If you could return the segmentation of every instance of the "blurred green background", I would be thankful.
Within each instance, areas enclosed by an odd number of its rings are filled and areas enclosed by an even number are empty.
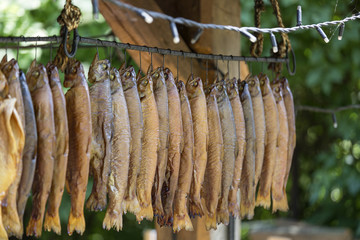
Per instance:
[[[285,217],[319,225],[348,227],[352,229],[356,237],[360,237],[360,137],[359,110],[347,110],[336,114],[338,127],[334,129],[331,115],[311,112],[298,111],[296,116],[297,130],[297,143],[292,170],[287,189],[290,208],[288,213],[273,214],[269,211],[256,207],[255,220]],[[290,77],[285,69],[282,73],[288,77],[294,96],[295,105],[307,105],[325,108],[332,108],[352,104],[360,104],[360,29],[359,20],[346,24],[343,41],[337,41],[337,26],[323,28],[331,41],[326,45],[316,30],[300,31],[289,35],[297,59],[297,74]],[[59,26],[56,21],[65,1],[43,0],[26,1],[22,0],[2,0],[0,6],[0,36],[36,36],[59,35]],[[280,1],[285,26],[296,26],[296,6],[301,4],[303,12],[303,24],[307,24],[344,18],[360,10],[360,0],[337,1],[284,0]],[[124,217],[124,229],[120,232],[102,230],[103,213],[92,213],[85,211],[87,224],[83,239],[96,240],[118,238],[142,239],[143,229],[154,227],[151,222],[136,223],[134,215],[129,214]],[[96,36],[109,34],[111,30],[101,15],[98,20],[93,20],[91,1],[74,0],[74,4],[81,8],[83,15],[79,29],[80,36]],[[19,50],[19,60],[20,68],[26,71],[36,54],[39,62],[46,64],[50,59],[50,49],[39,49]],[[69,196],[65,193],[61,207],[62,237],[44,231],[41,239],[77,239],[81,237],[75,234],[71,237],[66,236],[66,226],[70,207]],[[241,20],[243,26],[253,26],[253,1],[241,1]],[[80,48],[76,56],[84,65],[86,73],[97,48]],[[262,27],[273,27],[277,25],[270,3],[265,0],[265,12],[262,17]],[[100,58],[112,56],[112,63],[118,68],[122,62],[125,55],[121,52],[114,52],[110,49],[99,48]],[[264,71],[271,77],[272,73],[267,71],[265,64],[251,63],[250,68],[254,74]],[[264,57],[270,54],[270,37],[265,34]],[[249,42],[243,37],[242,42],[242,55],[249,55]],[[0,49],[0,58],[7,52],[10,58],[16,56],[16,50]],[[29,219],[30,202],[29,200],[25,222]],[[56,48],[51,55],[55,56]]]

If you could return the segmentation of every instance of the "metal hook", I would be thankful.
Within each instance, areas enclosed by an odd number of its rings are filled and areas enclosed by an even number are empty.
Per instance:
[[[207,86],[208,84],[208,60],[206,60],[206,81],[205,79],[206,83],[205,85]]]
[[[290,65],[289,61],[290,63],[290,61],[288,57],[288,51],[286,51],[286,55],[287,59],[286,63],[287,69],[290,75],[293,76],[295,75],[296,71],[296,59],[295,54],[293,49],[291,48],[290,50],[291,52],[293,64],[293,68],[291,71]]]
[[[37,59],[37,40],[35,43],[35,62]]]
[[[52,60],[52,41],[50,41],[50,63]]]
[[[153,65],[152,62],[153,64],[152,53],[151,51],[150,56],[151,60],[150,65],[152,69]]]
[[[139,51],[139,72],[141,76],[141,51]]]
[[[230,78],[230,73],[229,60],[227,62],[228,78],[229,80]]]
[[[193,73],[193,62],[191,57],[190,59],[190,63],[191,71],[191,76]]]
[[[69,53],[67,49],[67,40],[68,30],[66,26],[64,26],[65,30],[65,32],[63,38],[63,44],[65,55],[70,58],[73,58],[75,55],[77,51],[79,40],[79,36],[77,28],[76,28],[73,30],[74,32],[72,48],[71,52]]]
[[[127,53],[126,49],[124,49],[124,53],[125,63],[125,69],[127,66]]]
[[[163,54],[163,68],[165,68],[165,54]]]
[[[241,69],[240,64],[241,66],[241,61],[238,61],[238,77],[240,81],[241,79],[241,75],[240,72],[241,74],[240,67]]]
[[[177,56],[177,78],[179,81],[179,56]]]
[[[20,39],[19,39],[17,47],[17,52],[16,61],[18,61],[19,51]]]

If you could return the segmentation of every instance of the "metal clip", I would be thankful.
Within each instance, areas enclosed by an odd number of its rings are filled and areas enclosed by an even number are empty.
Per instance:
[[[67,49],[67,42],[68,30],[66,26],[64,26],[65,30],[63,40],[63,44],[65,55],[70,58],[73,58],[75,55],[77,51],[79,40],[79,36],[77,28],[74,29],[73,43],[71,52],[69,53]]]
[[[287,57],[286,64],[288,72],[291,76],[294,76],[296,72],[296,59],[295,54],[293,49],[292,48],[290,49],[292,58],[293,65],[293,69],[291,70],[290,66],[290,62],[288,54],[288,50],[286,53],[286,59]]]

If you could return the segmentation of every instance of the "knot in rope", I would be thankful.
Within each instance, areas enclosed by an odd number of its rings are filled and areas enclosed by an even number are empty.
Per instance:
[[[66,0],[66,2],[64,6],[64,9],[62,10],[60,15],[58,16],[57,21],[61,26],[66,26],[68,30],[68,31],[72,31],[72,30],[77,28],[80,22],[81,12],[79,8],[71,3],[71,0]]]
[[[256,42],[251,44],[250,51],[251,55],[255,57],[257,57],[261,56],[263,50],[263,46],[264,38],[262,33],[255,32],[254,35],[257,39],[257,41]],[[255,16],[254,14],[255,20],[255,27],[260,28],[261,22],[261,15],[265,10],[264,4],[263,0],[255,0],[255,6],[254,4],[255,12]]]

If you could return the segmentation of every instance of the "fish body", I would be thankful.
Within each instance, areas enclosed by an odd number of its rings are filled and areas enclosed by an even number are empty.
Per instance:
[[[157,106],[158,113],[159,117],[159,125],[160,143],[156,170],[153,189],[153,201],[154,215],[159,217],[161,220],[164,216],[164,212],[161,197],[162,186],[163,186],[168,157],[169,139],[169,117],[168,98],[163,69],[159,67],[152,73],[151,73],[154,86],[154,94]]]
[[[267,209],[269,209],[271,204],[271,197],[270,193],[271,191],[272,177],[276,161],[277,141],[278,134],[279,130],[279,116],[275,99],[271,89],[270,83],[268,77],[265,75],[259,75],[261,90],[265,113],[266,133],[265,149],[264,160],[259,183],[259,187],[256,200],[256,206],[262,206]]]
[[[53,175],[54,166],[55,142],[54,106],[48,78],[45,67],[41,64],[36,65],[36,61],[34,59],[26,75],[28,86],[31,93],[36,119],[38,139],[38,149],[37,160],[34,179],[32,189],[33,196],[31,217],[26,229],[26,235],[31,236],[40,237],[42,232],[42,227],[46,204],[50,192]]]
[[[208,134],[207,110],[206,103],[206,98],[203,89],[203,85],[201,80],[199,77],[195,78],[190,77],[186,84],[186,89],[188,94],[191,110],[193,122],[194,136],[194,159],[193,157],[194,164],[193,179],[190,191],[189,206],[190,216],[195,216],[197,215],[202,216],[204,213],[203,207],[201,201],[201,197],[200,192],[203,184],[207,160]]]
[[[165,215],[161,223],[171,226],[173,222],[173,204],[176,191],[178,184],[181,150],[181,146],[183,139],[183,130],[182,123],[181,106],[179,94],[174,79],[172,72],[167,68],[164,71],[166,87],[167,87],[168,102],[169,114],[169,138],[168,157],[166,166],[165,181],[163,187],[163,191],[164,209]]]
[[[51,89],[54,107],[55,130],[56,140],[55,145],[54,168],[51,191],[49,196],[44,225],[45,230],[50,231],[52,230],[59,235],[61,234],[61,227],[59,214],[59,210],[64,190],[68,157],[69,149],[69,141],[68,120],[66,110],[66,102],[59,76],[59,74],[56,66],[50,63],[46,67],[47,69],[50,87]]]
[[[288,209],[287,196],[285,190],[285,178],[287,170],[288,147],[289,133],[287,116],[282,91],[283,93],[282,87],[280,81],[275,83],[271,84],[272,90],[276,101],[279,118],[279,129],[277,141],[277,146],[276,161],[272,179],[272,186],[271,190],[272,194],[272,211],[275,212],[278,210],[283,211],[287,211]]]
[[[92,130],[92,142],[90,162],[90,170],[93,177],[93,186],[91,194],[87,200],[85,207],[91,211],[101,211],[107,206],[107,185],[110,172],[111,147],[112,129],[112,108],[110,82],[109,76],[110,64],[109,60],[99,60],[98,54],[96,54],[92,63],[89,69],[89,82],[93,84],[90,88],[91,114]]]
[[[90,99],[88,86],[82,65],[79,61],[73,61],[68,66],[65,72],[64,88],[71,88],[65,93],[69,135],[69,151],[66,178],[66,186],[71,198],[71,206],[67,229],[69,236],[75,231],[81,235],[85,230],[85,220],[83,211],[84,207],[85,197],[88,181],[90,159],[91,139],[92,134],[91,113]]]
[[[177,232],[184,228],[187,231],[193,231],[193,226],[188,213],[187,201],[190,189],[193,172],[194,139],[193,124],[190,105],[187,94],[184,82],[182,81],[178,81],[177,85],[179,93],[181,105],[181,111],[183,131],[183,142],[181,152],[179,173],[178,186],[175,195],[174,206],[174,210],[173,231]]]
[[[207,98],[206,96],[207,104],[207,115],[209,134],[208,150],[203,191],[203,195],[205,202],[206,212],[205,225],[207,230],[213,229],[217,229],[217,223],[216,219],[218,202],[221,195],[222,169],[222,162],[224,154],[223,143],[223,136],[222,134],[220,118],[216,95],[218,91],[216,86],[207,89]]]
[[[238,153],[235,160],[234,169],[234,174],[232,183],[230,188],[229,197],[229,213],[235,217],[239,215],[239,208],[237,199],[237,195],[239,187],[243,165],[245,153],[246,145],[246,129],[244,116],[243,109],[240,99],[238,89],[237,78],[227,80],[227,90],[229,98],[233,112],[235,123],[237,142]]]
[[[250,219],[254,216],[255,198],[255,137],[256,139],[255,130],[254,117],[252,105],[252,99],[248,89],[248,85],[244,80],[238,84],[239,88],[239,94],[243,109],[246,129],[246,148],[244,161],[241,175],[240,194],[241,198],[240,203],[240,214],[241,218],[248,217],[246,218]]]
[[[127,106],[118,70],[113,67],[110,71],[111,94],[112,98],[113,126],[113,133],[111,163],[111,172],[109,178],[108,186],[109,202],[103,223],[103,227],[109,230],[112,226],[118,231],[122,229],[122,212],[123,214],[122,204],[127,187],[128,174],[130,157],[131,143],[131,138],[130,125]]]
[[[23,164],[23,167],[21,179],[18,190],[17,204],[17,208],[19,216],[21,229],[20,232],[22,236],[23,230],[23,218],[26,205],[31,189],[34,177],[37,155],[37,148],[38,138],[37,131],[36,120],[31,94],[28,87],[25,74],[20,70],[19,76],[21,87],[22,94],[23,98],[25,118],[25,143],[22,160]]]
[[[153,83],[150,75],[146,75],[137,81],[138,90],[141,102],[143,120],[144,128],[142,146],[142,158],[140,168],[140,172],[137,181],[137,194],[140,206],[140,211],[135,215],[138,222],[142,221],[145,218],[152,221],[153,217],[153,212],[151,196],[151,192],[154,180],[156,168],[158,148],[159,146],[159,121],[156,103],[153,90]]]

